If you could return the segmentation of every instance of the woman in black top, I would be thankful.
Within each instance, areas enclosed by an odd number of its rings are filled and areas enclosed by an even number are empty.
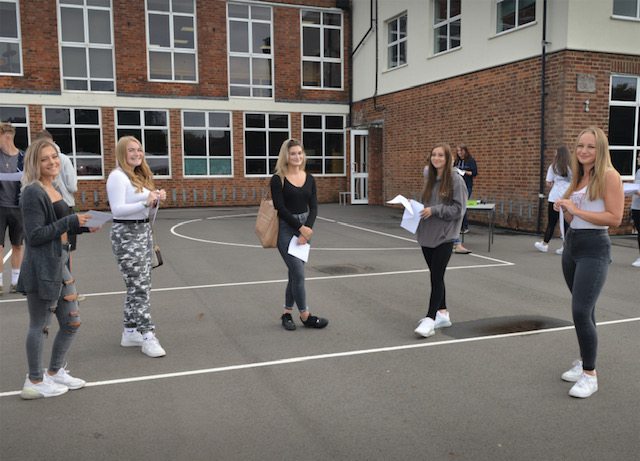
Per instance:
[[[313,232],[312,228],[317,215],[317,195],[315,179],[304,171],[306,160],[303,148],[300,142],[294,139],[288,139],[282,144],[273,177],[270,184],[272,197],[279,216],[279,229],[277,247],[288,269],[288,283],[286,288],[285,297],[284,313],[281,317],[283,327],[287,330],[296,330],[292,317],[293,305],[296,304],[300,314],[300,319],[306,327],[317,328],[323,328],[328,325],[328,320],[311,315],[306,304],[306,296],[304,272],[304,261],[288,253],[289,244],[294,236],[298,238],[297,244],[301,245],[309,242]]]

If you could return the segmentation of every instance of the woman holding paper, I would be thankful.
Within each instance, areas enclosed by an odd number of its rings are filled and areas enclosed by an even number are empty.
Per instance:
[[[453,158],[450,146],[446,144],[441,144],[432,149],[426,183],[422,193],[422,202],[425,207],[420,213],[421,220],[416,233],[418,243],[421,245],[423,254],[430,271],[431,293],[427,315],[421,320],[414,332],[423,337],[428,337],[434,334],[436,328],[452,326],[446,303],[444,277],[447,265],[451,257],[454,242],[459,236],[463,217],[465,213],[468,195],[466,185],[460,174],[454,174],[452,169]]]
[[[121,340],[121,347],[141,347],[144,354],[151,357],[160,357],[166,355],[155,334],[155,326],[150,313],[150,296],[153,243],[151,227],[149,223],[149,211],[166,199],[166,191],[155,189],[152,172],[145,159],[141,143],[135,137],[126,136],[119,139],[116,149],[117,168],[109,174],[107,185],[107,193],[113,217],[111,236],[112,248],[127,288],[127,293],[124,306],[124,329]]]
[[[317,192],[315,179],[312,175],[305,172],[306,158],[302,144],[296,139],[287,139],[282,145],[270,185],[272,198],[279,217],[279,227],[277,247],[288,269],[288,281],[285,293],[284,311],[281,317],[282,326],[287,330],[295,330],[296,326],[292,318],[292,314],[295,302],[300,314],[300,319],[304,326],[311,328],[324,328],[329,323],[327,319],[310,315],[306,300],[304,268],[304,261],[290,254],[289,249],[290,244],[304,245],[308,243],[313,233],[312,228],[317,215]]]
[[[71,376],[65,368],[66,356],[81,323],[75,286],[67,264],[70,256],[70,245],[67,240],[67,233],[77,231],[86,224],[90,216],[85,214],[72,214],[53,181],[60,171],[60,159],[54,144],[46,140],[37,140],[26,150],[20,204],[24,220],[25,249],[16,290],[26,294],[30,321],[26,344],[29,371],[20,396],[24,399],[35,399],[60,395],[71,389],[79,389],[85,385],[85,381]],[[44,347],[52,314],[56,315],[59,326],[53,345],[48,369],[43,369]],[[99,228],[90,228],[94,233]]]
[[[572,397],[586,398],[593,394],[598,388],[595,368],[598,342],[595,318],[595,305],[606,279],[611,261],[611,244],[608,234],[608,226],[619,226],[622,220],[624,205],[624,193],[620,176],[612,165],[607,138],[603,131],[596,127],[589,127],[581,132],[578,137],[571,167],[573,176],[570,186],[562,198],[555,201],[554,208],[563,211],[565,220],[570,223],[570,227],[565,233],[564,251],[562,257],[562,267],[565,280],[572,295],[572,313],[580,351],[580,359],[573,362],[573,367],[562,375],[563,380],[576,383],[569,392]]]

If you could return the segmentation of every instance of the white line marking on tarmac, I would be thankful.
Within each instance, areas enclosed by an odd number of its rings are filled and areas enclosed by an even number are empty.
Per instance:
[[[449,345],[488,340],[510,338],[545,333],[550,333],[574,329],[573,325],[539,330],[476,337],[432,342],[422,342],[402,345],[350,351],[289,358],[269,361],[186,371],[107,380],[86,383],[86,387],[92,387],[139,382],[190,376],[260,368],[336,358],[357,356],[380,353]],[[596,323],[599,327],[610,325],[640,321],[640,317],[636,318],[625,319]],[[19,395],[21,391],[0,392],[0,397]]]
[[[9,260],[12,254],[12,249],[9,249],[6,255],[4,256],[3,261],[3,265]]]

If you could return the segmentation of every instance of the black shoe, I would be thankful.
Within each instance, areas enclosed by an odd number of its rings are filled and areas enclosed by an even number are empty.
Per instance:
[[[312,315],[309,315],[306,321],[302,321],[302,318],[301,320],[305,327],[314,328],[320,329],[326,327],[328,324],[328,320],[324,318],[320,318]]]
[[[462,228],[461,231],[462,234],[467,234],[469,231],[469,229],[467,228]]]
[[[281,316],[282,325],[285,329],[290,331],[295,330],[296,330],[296,326],[292,319],[292,318],[291,314],[287,313],[286,313]]]

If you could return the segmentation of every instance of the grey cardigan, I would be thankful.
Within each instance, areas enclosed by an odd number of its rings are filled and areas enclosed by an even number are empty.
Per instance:
[[[425,207],[431,207],[432,215],[427,219],[421,219],[416,233],[418,243],[423,247],[434,248],[446,242],[454,241],[459,235],[463,217],[466,211],[468,195],[466,184],[460,175],[453,171],[452,184],[452,202],[443,202],[437,191],[441,180],[437,180],[432,191],[430,202],[424,204]]]
[[[24,223],[25,244],[19,279],[16,290],[20,292],[37,292],[40,299],[53,300],[58,299],[62,286],[62,270],[65,263],[62,256],[62,246],[61,235],[70,231],[79,231],[79,221],[77,216],[73,214],[58,220],[55,214],[53,204],[46,192],[40,185],[33,183],[23,189],[20,202]]]

